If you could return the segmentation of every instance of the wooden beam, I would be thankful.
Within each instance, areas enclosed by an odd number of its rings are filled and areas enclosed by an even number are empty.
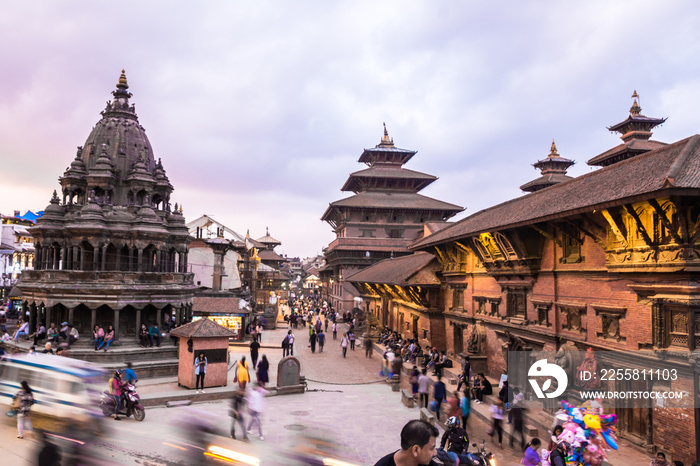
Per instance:
[[[513,246],[517,248],[516,253],[520,259],[525,259],[527,256],[527,251],[523,242],[518,234],[517,230],[512,230],[512,237],[514,245]]]
[[[549,233],[545,231],[533,224],[534,225],[529,225],[546,238],[556,243],[559,247],[563,247],[563,243],[557,238]]]
[[[593,229],[589,229],[570,220],[566,220],[566,223],[579,230],[585,235],[592,239],[604,249],[606,249],[607,245],[600,235],[596,234]]]
[[[556,230],[569,237],[580,245],[582,245],[583,241],[569,231],[565,230],[561,225],[557,225],[556,223],[552,222],[548,222],[549,226],[550,225]]]
[[[657,200],[653,198],[649,200],[649,204],[652,206],[659,216],[663,225],[667,228],[674,239],[679,245],[684,243],[683,241],[673,227]],[[679,210],[676,208],[677,212]]]
[[[637,230],[642,236],[646,244],[651,247],[654,244],[636,211],[633,206],[629,204],[625,204],[624,207],[629,214],[634,219]]]
[[[628,245],[625,235],[621,231],[620,227],[610,213],[605,208],[601,212],[604,217],[610,226],[614,233],[623,244],[626,249]]]
[[[688,219],[686,213],[686,207],[683,203],[681,199],[677,197],[672,197],[671,201],[674,205],[677,213],[680,227],[681,230],[682,244],[686,244],[689,243],[689,230]]]

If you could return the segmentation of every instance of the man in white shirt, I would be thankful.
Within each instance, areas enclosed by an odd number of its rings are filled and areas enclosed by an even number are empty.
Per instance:
[[[257,422],[259,431],[259,436],[260,440],[264,440],[261,421],[261,417],[265,409],[266,402],[265,401],[265,395],[269,392],[256,383],[254,389],[249,391],[247,397],[248,406],[251,417],[247,430],[248,434],[252,434],[252,425]]]

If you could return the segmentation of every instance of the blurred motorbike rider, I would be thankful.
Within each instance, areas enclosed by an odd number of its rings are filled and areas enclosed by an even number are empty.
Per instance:
[[[443,460],[448,459],[454,463],[454,466],[458,466],[462,462],[469,461],[466,455],[469,445],[469,439],[465,430],[460,427],[460,421],[456,416],[452,416],[446,421],[445,425],[447,429],[441,438],[440,447],[437,451],[438,458]]]

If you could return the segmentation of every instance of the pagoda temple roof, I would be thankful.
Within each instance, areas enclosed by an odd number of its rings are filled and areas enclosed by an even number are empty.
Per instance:
[[[276,245],[281,245],[282,243],[278,240],[270,236],[268,227],[267,229],[266,227],[266,235],[256,240],[258,242],[267,245],[275,244]]]
[[[286,259],[280,256],[272,250],[270,249],[263,249],[259,251],[258,250],[258,255],[262,261],[277,261],[284,262]]]
[[[366,169],[351,173],[348,179],[340,190],[343,191],[355,191],[358,183],[358,179],[366,178],[381,179],[392,179],[413,180],[417,181],[414,189],[418,191],[424,188],[439,178],[432,175],[403,168],[396,166],[386,166],[376,165]]]
[[[550,174],[544,175],[519,187],[523,191],[534,191],[548,187],[558,183],[564,182],[573,179],[572,177],[562,174]]]
[[[330,203],[328,208],[322,217],[324,221],[334,208],[344,208],[394,209],[423,210],[434,210],[443,211],[450,214],[449,218],[465,208],[456,205],[441,201],[415,193],[409,192],[396,192],[372,191],[370,192],[362,192],[347,198]]]
[[[639,139],[632,139],[627,142],[614,147],[594,157],[587,161],[588,165],[594,166],[598,165],[605,166],[615,162],[620,156],[625,159],[638,154],[658,149],[667,145],[667,144],[659,141]]]
[[[533,224],[593,210],[605,208],[640,199],[646,199],[660,192],[666,195],[691,189],[695,192],[700,189],[700,134],[617,163],[522,197],[513,199],[471,215],[445,229],[412,244],[411,249],[421,249],[486,232],[491,232]]]
[[[606,128],[610,131],[614,131],[619,132],[624,131],[625,128],[636,123],[641,123],[645,126],[653,127],[664,123],[668,119],[664,118],[659,118],[649,117],[639,114],[641,115],[629,115],[626,119],[621,122]]]
[[[410,285],[439,285],[440,281],[433,271],[428,273],[418,275],[419,272],[431,263],[435,261],[435,256],[426,252],[419,252],[405,256],[382,260],[346,278],[346,281],[357,283],[374,283],[403,286]]]

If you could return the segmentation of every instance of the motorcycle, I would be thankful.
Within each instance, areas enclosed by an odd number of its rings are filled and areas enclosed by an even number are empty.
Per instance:
[[[476,448],[474,452],[467,452],[460,455],[463,459],[459,463],[460,466],[496,466],[496,461],[492,453],[485,450],[485,440],[482,440],[480,448],[478,447],[476,443],[472,443],[472,447]],[[453,466],[454,464],[443,450],[439,449],[437,458],[434,458],[435,462],[447,466]]]
[[[145,409],[140,403],[140,396],[136,393],[135,386],[129,383],[122,385],[123,390],[122,401],[124,401],[120,405],[119,415],[124,415],[128,417],[133,414],[135,420],[142,421],[145,419]],[[112,416],[115,412],[115,398],[105,390],[101,394],[99,407],[105,416]]]

